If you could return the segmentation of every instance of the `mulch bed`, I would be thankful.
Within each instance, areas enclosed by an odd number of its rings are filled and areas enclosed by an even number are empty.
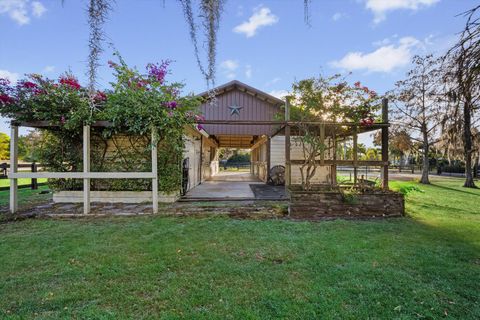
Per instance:
[[[249,185],[253,192],[255,197],[255,199],[262,200],[287,200],[288,198],[285,191],[285,187],[283,186],[274,186],[263,184],[251,184]]]

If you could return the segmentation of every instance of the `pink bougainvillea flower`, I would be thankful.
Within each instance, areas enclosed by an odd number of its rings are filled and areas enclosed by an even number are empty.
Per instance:
[[[177,107],[177,102],[175,101],[171,101],[166,103],[167,108],[174,109]]]
[[[202,124],[197,124],[197,129],[199,130],[203,130],[204,128]]]
[[[66,120],[64,116],[63,115],[60,119],[61,124],[65,124]]]
[[[107,96],[104,92],[98,91],[94,97],[94,100],[98,102],[106,101],[107,97]]]
[[[4,78],[0,78],[0,86],[6,86],[10,85],[10,83],[9,79]]]
[[[373,90],[371,90],[369,94],[370,94],[370,98],[374,98],[377,97],[377,93]]]
[[[60,84],[67,86],[76,90],[79,90],[81,87],[81,85],[79,84],[77,79],[71,76],[67,77],[61,77],[59,81]]]
[[[0,94],[0,102],[4,104],[9,104],[14,102],[13,98],[12,98],[6,94]]]
[[[165,92],[169,94],[174,98],[178,97],[178,96],[180,93],[179,89],[174,87],[167,87],[166,89],[165,87]]]
[[[354,83],[354,85],[356,88],[360,88],[361,87],[361,83],[362,82],[358,81]]]
[[[41,89],[35,88],[33,92],[35,96],[41,95],[46,93],[46,91]]]
[[[204,121],[205,119],[206,118],[202,115],[194,115],[195,122],[196,121]]]
[[[360,122],[361,125],[364,126],[369,126],[373,125],[374,121],[375,120],[371,117],[365,119],[362,119]]]
[[[153,78],[160,83],[163,83],[166,75],[168,72],[168,67],[171,62],[170,60],[166,60],[159,63],[161,64],[155,63],[157,64],[151,63],[147,64],[146,68],[149,75],[149,76]]]
[[[35,88],[38,86],[34,83],[29,81],[25,81],[21,84],[22,86],[22,87],[30,89]]]

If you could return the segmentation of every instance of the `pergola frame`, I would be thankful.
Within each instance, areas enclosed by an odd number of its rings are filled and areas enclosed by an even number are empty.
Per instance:
[[[271,138],[280,133],[283,129],[285,136],[285,185],[287,189],[291,186],[291,166],[303,164],[304,160],[291,160],[291,138],[292,132],[300,125],[308,125],[314,127],[318,127],[320,136],[325,138],[328,129],[329,134],[332,138],[334,151],[336,148],[337,138],[344,138],[350,136],[353,138],[353,160],[337,160],[335,151],[333,159],[325,159],[324,151],[320,154],[320,160],[317,160],[320,165],[326,165],[331,166],[331,183],[336,186],[336,169],[337,165],[344,165],[353,166],[354,172],[354,184],[357,185],[358,167],[363,166],[381,166],[382,188],[384,191],[388,191],[388,171],[389,161],[388,148],[389,126],[390,126],[388,114],[388,99],[384,98],[382,101],[382,123],[377,122],[367,126],[352,122],[305,121],[294,121],[290,120],[290,97],[287,96],[285,106],[285,121],[258,121],[236,120],[199,120],[195,123],[201,124],[214,125],[242,125],[246,126],[267,125],[274,125],[279,127],[274,133],[268,137],[267,146],[269,156],[269,143]],[[374,131],[381,130],[381,160],[358,160],[358,134]],[[336,133],[336,128],[348,128],[348,130],[341,135]]]
[[[91,210],[90,185],[90,179],[152,179],[152,205],[154,214],[158,213],[158,164],[157,145],[155,142],[155,130],[152,128],[152,146],[151,154],[152,168],[151,172],[90,172],[90,135],[91,127],[88,125],[83,126],[83,172],[18,172],[18,127],[50,128],[55,126],[45,121],[31,122],[25,122],[21,123],[12,121],[11,126],[10,155],[10,172],[8,176],[10,180],[10,212],[14,213],[18,211],[18,179],[23,178],[83,179],[83,210],[84,214],[89,214]],[[91,125],[97,127],[111,127],[112,123],[105,121],[97,121]]]
[[[354,184],[357,184],[357,171],[359,166],[382,166],[382,189],[388,192],[388,134],[389,123],[388,114],[388,99],[382,99],[382,122],[363,127],[357,123],[347,122],[338,123],[319,121],[300,122],[290,120],[290,100],[287,96],[285,107],[285,121],[279,121],[197,120],[196,124],[259,125],[278,125],[278,128],[273,135],[267,137],[267,145],[269,150],[271,138],[284,130],[285,136],[285,186],[288,192],[291,185],[291,166],[305,163],[301,160],[291,160],[291,130],[301,125],[318,126],[320,136],[325,138],[327,128],[333,128],[333,147],[336,151],[337,136],[334,128],[343,127],[348,127],[352,131],[344,132],[343,137],[353,136],[353,160],[337,160],[335,151],[333,159],[325,159],[324,151],[320,154],[319,165],[331,165],[331,183],[336,186],[336,165],[351,165],[354,169]],[[10,155],[10,172],[8,177],[10,181],[10,212],[15,213],[18,209],[18,178],[30,178],[83,179],[83,204],[84,214],[89,214],[91,210],[90,185],[90,179],[152,179],[152,192],[153,214],[158,213],[158,163],[157,146],[155,142],[155,131],[152,127],[152,168],[151,172],[90,172],[90,126],[88,125],[83,126],[83,172],[18,172],[18,127],[49,128],[56,127],[47,121],[27,122],[20,122],[12,121],[11,126]],[[371,160],[363,161],[357,159],[358,149],[358,134],[381,129],[381,160]],[[111,127],[113,123],[106,121],[96,121],[91,126],[96,127]],[[271,153],[268,149],[268,159]]]

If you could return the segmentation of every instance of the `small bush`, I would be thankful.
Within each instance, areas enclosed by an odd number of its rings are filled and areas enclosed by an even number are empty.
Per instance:
[[[411,184],[405,184],[407,185],[402,185],[400,186],[398,191],[401,193],[406,196],[412,192],[419,192],[423,193],[424,191],[419,188],[418,186]]]

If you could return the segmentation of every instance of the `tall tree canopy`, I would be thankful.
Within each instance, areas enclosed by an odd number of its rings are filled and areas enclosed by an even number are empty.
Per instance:
[[[445,58],[448,71],[446,77],[447,81],[453,85],[449,94],[450,99],[456,103],[456,112],[454,113],[457,117],[451,119],[461,124],[463,135],[463,143],[466,177],[464,187],[476,187],[473,179],[472,162],[472,155],[474,151],[472,132],[472,119],[479,108],[480,98],[480,4],[478,6],[464,13],[467,20],[463,31],[458,42],[447,54]]]
[[[415,56],[412,61],[413,67],[407,74],[405,79],[397,82],[392,96],[395,107],[393,111],[393,122],[401,130],[409,134],[411,140],[422,142],[423,157],[422,176],[420,182],[424,184],[429,184],[429,151],[439,129],[443,115],[442,108],[442,101],[441,97],[442,91],[439,85],[440,73],[439,69],[440,61],[432,56],[429,55],[425,56]]]

